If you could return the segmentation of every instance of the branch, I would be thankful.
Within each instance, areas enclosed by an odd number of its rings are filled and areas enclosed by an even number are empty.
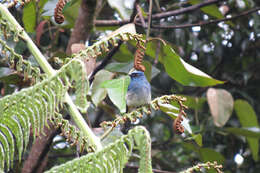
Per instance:
[[[146,42],[148,40],[150,33],[151,26],[152,22],[152,13],[153,1],[151,0],[149,0],[149,12],[148,23],[146,35]]]
[[[34,144],[33,144],[27,159],[26,160],[23,165],[23,167],[21,171],[23,173],[27,173],[38,172],[40,167],[42,166],[42,163],[45,157],[48,152],[52,142],[53,138],[58,134],[59,134],[60,130],[56,130],[56,129],[53,124],[48,121],[48,123],[47,121],[49,127],[45,126],[44,127],[44,134],[46,135],[41,135],[41,137],[37,138]]]
[[[159,13],[152,15],[152,19],[159,19],[182,14],[196,10],[205,6],[207,6],[224,0],[209,0],[204,2],[203,2],[199,4],[193,5],[188,7],[175,10],[166,12]],[[114,20],[95,20],[94,22],[95,26],[120,26],[125,24],[130,23],[130,20],[124,20],[120,21]],[[145,20],[148,20],[146,17]],[[139,20],[136,21],[139,22]]]
[[[146,25],[145,22],[144,18],[142,14],[141,8],[139,4],[138,3],[136,7],[138,14],[139,19],[140,17],[141,23],[143,28],[145,28]],[[134,23],[136,23],[135,20]]]
[[[173,25],[175,26],[169,25],[171,26],[159,25],[152,25],[152,28],[159,29],[172,29],[187,28],[197,26],[201,26],[211,24],[213,24],[225,21],[233,20],[238,18],[241,17],[245,16],[258,11],[259,9],[260,11],[260,7],[256,7],[256,8],[251,9],[243,12],[239,14],[232,17],[219,19],[215,20],[205,21],[200,21],[199,23],[191,24]],[[139,23],[136,23],[137,26],[143,26]]]
[[[90,77],[89,76],[89,81],[90,85],[92,83],[97,72],[104,68],[109,62],[112,58],[114,54],[118,51],[120,47],[123,42],[121,40],[118,42],[118,46],[114,47],[107,55],[101,63],[101,64],[96,67],[93,71]]]
[[[173,16],[179,15],[182,14],[196,10],[202,8],[202,7],[210,5],[216,3],[223,1],[225,0],[207,0],[209,1],[205,1],[201,3],[193,5],[188,7],[175,10],[166,12],[159,13],[152,15],[152,19],[159,19],[168,17]]]

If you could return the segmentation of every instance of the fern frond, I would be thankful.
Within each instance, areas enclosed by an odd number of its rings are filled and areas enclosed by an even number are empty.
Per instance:
[[[150,114],[151,113],[150,108],[146,106],[142,106],[142,107],[136,109],[129,113],[124,113],[123,115],[117,116],[117,118],[112,121],[105,121],[101,123],[101,126],[104,127],[111,126],[111,128],[113,128],[117,126],[119,124],[124,124],[126,120],[130,120],[131,122],[135,122],[137,118],[142,118],[144,113],[146,114]],[[186,101],[186,98],[180,96],[174,95],[163,95],[165,96],[158,97],[152,100],[150,104],[151,107],[155,110],[163,109],[164,104],[168,104],[172,102],[176,102],[177,103],[181,106],[185,108],[188,108],[182,103]]]
[[[136,34],[135,29],[133,29],[131,28],[135,26],[133,24],[129,24],[125,26],[123,27],[125,28],[121,28],[115,31],[109,36],[104,38],[83,50],[78,53],[73,55],[72,57],[75,58],[84,58],[82,59],[89,58],[95,58],[100,55],[109,51],[109,47],[110,45],[115,46],[117,46],[120,41],[127,41],[132,40],[138,42],[142,42],[145,40],[141,39],[144,37],[140,34]]]
[[[0,3],[3,4],[8,8],[15,7],[15,8],[19,8],[19,7],[24,5],[25,4],[30,2],[30,0],[2,0]]]
[[[62,105],[65,94],[71,85],[75,83],[77,92],[81,92],[82,96],[81,97],[86,100],[86,96],[88,88],[88,84],[85,73],[84,64],[80,60],[74,59],[65,65],[54,75],[31,87],[24,89],[19,92],[13,94],[0,99],[0,149],[3,151],[0,160],[0,169],[4,169],[5,162],[7,171],[10,166],[9,161],[13,160],[14,150],[14,141],[15,141],[19,157],[19,160],[21,160],[22,153],[27,146],[29,141],[30,131],[32,127],[34,139],[42,130],[45,123],[46,125],[47,118],[51,119],[55,118],[54,114],[59,110],[58,108]],[[83,102],[78,102],[78,106],[82,108],[87,108],[87,101]],[[85,76],[79,79],[78,80],[78,75]],[[85,138],[84,143],[88,142]]]
[[[80,157],[66,163],[62,165],[54,167],[50,170],[45,173],[53,173],[62,172],[66,173],[77,172],[83,172],[104,173],[108,172],[116,173],[123,172],[123,169],[128,161],[133,152],[133,149],[138,149],[140,156],[140,162],[138,173],[152,173],[151,158],[151,142],[149,133],[143,126],[138,126],[130,130],[128,134],[123,136],[119,139],[109,145],[105,147],[101,150],[94,153],[91,153],[85,156]]]
[[[90,144],[89,146],[88,138],[85,136],[84,136],[82,132],[78,130],[75,126],[71,125],[68,120],[64,119],[62,115],[56,112],[53,118],[53,123],[55,126],[60,128],[62,132],[61,133],[62,136],[66,137],[66,141],[69,142],[71,142],[71,146],[76,145],[74,144],[79,144],[80,146],[80,151],[81,153],[84,149],[85,150],[89,152],[93,152],[94,150]]]
[[[40,81],[43,77],[43,75],[41,75],[40,70],[38,67],[32,66],[31,62],[27,60],[23,59],[22,55],[19,54],[15,52],[13,48],[9,47],[7,43],[3,40],[0,37],[0,46],[2,50],[1,51],[2,56],[4,56],[3,62],[9,65],[10,68],[16,71],[17,71],[18,74],[23,74],[24,78],[24,80],[29,80],[27,79],[33,78],[34,82],[36,82]]]

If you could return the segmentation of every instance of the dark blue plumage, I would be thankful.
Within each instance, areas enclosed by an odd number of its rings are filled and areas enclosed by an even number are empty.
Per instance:
[[[144,74],[144,72],[134,70],[130,75],[131,79],[128,89],[126,97],[127,106],[131,108],[132,107],[138,107],[144,105],[149,104],[151,100],[151,88],[149,83],[146,78]]]

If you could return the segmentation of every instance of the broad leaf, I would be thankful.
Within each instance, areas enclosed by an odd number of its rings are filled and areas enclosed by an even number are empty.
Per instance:
[[[124,77],[117,79],[115,79],[103,82],[101,85],[101,87],[103,87],[107,90],[108,94],[108,95],[111,100],[119,109],[121,113],[127,112],[126,111],[126,95],[129,83],[130,83],[130,77],[128,76],[124,76]]]
[[[113,55],[113,59],[114,59],[119,62],[128,62],[132,60],[133,60],[133,55],[131,51],[130,52],[129,48],[127,44],[121,44],[119,51],[118,50],[114,56]]]
[[[255,113],[255,112],[251,106],[247,101],[243,100],[236,100],[234,106],[235,112],[236,110],[236,115],[237,115],[242,126],[243,127],[259,127],[256,114]],[[258,160],[258,156],[259,146],[258,139],[253,138],[251,137],[247,137],[248,142],[254,159],[256,161]]]
[[[163,63],[167,73],[168,73],[170,77],[171,77],[180,83],[186,86],[211,86],[224,83],[225,82],[214,79],[208,75],[196,68],[190,65],[180,58],[178,54],[168,45],[167,45],[163,47],[163,54],[162,59],[163,57]]]
[[[209,5],[201,8],[199,9],[208,15],[212,16],[218,19],[220,19],[224,18],[224,15],[222,14],[217,6],[218,5],[213,4],[211,5]],[[202,3],[200,2],[204,2],[201,0],[189,0],[189,1],[192,5]],[[235,26],[234,25],[232,22],[228,21],[225,22],[231,26]]]
[[[24,25],[25,30],[28,32],[33,32],[35,31],[36,21],[36,8],[35,1],[30,1],[28,4],[27,3],[23,9],[23,18],[22,18]]]
[[[219,89],[209,88],[207,91],[207,99],[210,109],[211,115],[213,116],[214,124],[219,127],[223,127],[229,119],[232,113],[233,109],[234,101],[232,95],[227,91],[223,89]]]
[[[65,17],[65,20],[68,21],[69,25],[69,26],[73,26],[78,16],[78,11],[80,7],[81,1],[79,0],[75,0],[77,1],[74,1],[67,5],[69,6],[66,6],[66,9],[63,9],[63,13]]]
[[[202,135],[200,134],[192,134],[192,137],[186,138],[186,140],[194,140],[198,145],[198,146],[202,147]]]
[[[110,63],[104,68],[107,70],[113,72],[125,73],[125,74],[129,73],[129,72],[133,67],[133,62],[129,63],[124,63],[112,62],[114,63]]]
[[[220,11],[219,11],[218,7],[214,4],[210,5],[200,8],[200,10],[209,15],[217,18],[220,19],[220,18],[224,18],[224,17]],[[190,3],[194,5],[195,4],[197,4],[203,2],[202,0],[189,0]]]
[[[244,136],[247,137],[260,138],[260,128],[258,127],[241,128],[235,128],[229,127],[231,128],[225,128],[224,130],[233,134],[238,135]]]
[[[201,160],[204,162],[210,161],[211,162],[217,161],[219,164],[223,164],[225,160],[224,156],[221,153],[217,152],[214,150],[210,148],[201,148],[200,150],[199,148],[200,157],[201,155]]]
[[[107,93],[106,89],[100,87],[100,84],[105,81],[112,79],[113,75],[114,74],[110,72],[105,70],[102,70],[98,72],[95,76],[91,90],[91,97],[93,102],[97,107],[99,103],[106,97]]]

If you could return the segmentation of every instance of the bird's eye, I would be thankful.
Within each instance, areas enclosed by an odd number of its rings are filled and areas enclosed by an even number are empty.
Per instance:
[[[137,73],[133,73],[132,75],[131,73],[131,77],[137,77],[139,75]]]

